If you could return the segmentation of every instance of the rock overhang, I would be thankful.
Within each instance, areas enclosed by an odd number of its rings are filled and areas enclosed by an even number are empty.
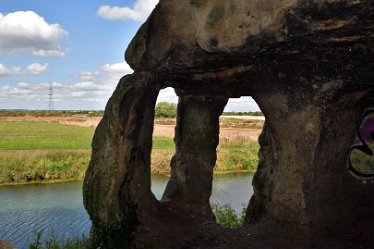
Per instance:
[[[142,248],[185,248],[185,241],[192,248],[216,248],[210,242],[218,237],[218,248],[245,248],[249,245],[262,245],[263,239],[272,241],[268,248],[279,248],[276,240],[293,241],[295,233],[300,236],[302,246],[285,245],[291,248],[325,248],[332,240],[335,248],[372,248],[374,227],[373,181],[371,175],[361,176],[354,171],[373,172],[365,164],[372,163],[372,157],[360,160],[364,147],[374,148],[371,141],[360,129],[367,121],[374,104],[374,4],[371,0],[308,0],[286,1],[267,0],[263,1],[233,0],[224,1],[204,0],[162,0],[133,40],[126,53],[126,59],[135,72],[122,79],[107,106],[103,120],[96,132],[91,163],[86,175],[84,191],[85,205],[93,221],[92,240],[109,248],[123,248],[124,243]],[[250,95],[255,99],[267,118],[260,138],[259,165],[253,181],[254,193],[247,209],[245,226],[238,231],[216,230],[209,204],[212,174],[219,137],[219,117],[228,98]],[[161,201],[156,201],[150,190],[150,154],[152,143],[153,113],[158,92],[164,87],[174,87],[179,98],[175,139],[177,152],[171,160],[171,177]],[[257,234],[253,237],[240,236],[240,232]],[[172,241],[168,233],[171,229],[175,235]]]
[[[303,58],[312,49],[322,54],[327,48],[344,48],[336,53],[341,53],[351,45],[372,38],[373,28],[371,13],[372,9],[368,9],[366,5],[360,1],[346,0],[333,1],[297,0],[238,1],[190,0],[192,1],[161,0],[151,15],[136,35],[127,49],[125,57],[130,66],[137,71],[148,71],[158,73],[175,74],[209,72],[215,72],[232,67],[243,65],[252,66],[267,65],[269,58],[277,62],[284,60]],[[364,24],[366,29],[359,28]]]

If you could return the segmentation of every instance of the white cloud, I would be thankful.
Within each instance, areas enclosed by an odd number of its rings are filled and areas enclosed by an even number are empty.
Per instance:
[[[88,91],[92,90],[96,90],[100,89],[100,86],[94,82],[92,81],[85,81],[87,82],[82,82],[72,85],[71,89],[74,90],[84,90]]]
[[[24,96],[26,96],[32,92],[28,89],[25,89],[7,86],[4,86],[0,87],[0,98],[8,99],[11,98],[24,98]]]
[[[71,93],[71,96],[76,97],[81,97],[85,95],[85,92],[83,91],[78,91],[80,92],[75,92]]]
[[[123,62],[121,63],[107,64],[101,67],[94,71],[82,71],[80,74],[80,79],[83,81],[70,85],[70,90],[74,93],[70,96],[79,97],[87,97],[84,99],[92,99],[92,96],[97,96],[98,98],[107,100],[110,96],[114,90],[121,77],[127,74],[131,74],[133,71],[127,63]]]
[[[115,89],[118,82],[124,74],[132,73],[132,69],[125,63],[117,63],[113,64],[107,64],[94,71],[82,71],[79,76],[81,81],[74,83],[64,83],[52,82],[53,96],[53,101],[57,103],[54,108],[59,109],[74,108],[77,109],[103,109],[107,101]],[[23,108],[30,108],[21,103],[28,103],[43,109],[47,109],[49,100],[50,86],[50,82],[40,83],[24,82],[19,82],[14,86],[0,86],[0,102],[16,103]],[[41,64],[35,63],[24,69],[20,69],[21,73],[40,72],[48,69],[48,64]]]
[[[83,96],[81,91],[87,91],[86,93],[91,96],[93,94],[101,97],[104,96],[109,99],[111,93],[113,92],[118,82],[124,75],[132,73],[133,71],[127,63],[123,62],[121,63],[107,64],[99,68],[95,72],[85,71],[81,72],[80,75],[81,82],[71,85],[71,90],[73,91],[77,90],[81,93],[78,95]]]
[[[80,79],[83,81],[92,81],[94,79],[95,75],[95,73],[94,72],[84,71],[80,73]]]
[[[39,74],[48,72],[48,64],[46,63],[44,64],[34,63],[27,66],[26,69],[22,69],[21,67],[17,67],[13,66],[12,67],[8,67],[2,64],[0,64],[0,76],[18,75],[23,74]]]
[[[60,50],[48,50],[40,49],[36,49],[32,51],[32,55],[36,56],[45,57],[61,57],[65,56],[65,52],[64,52]]]
[[[71,84],[52,82],[53,90],[53,99],[56,109],[104,109],[105,104],[113,92],[120,77],[112,81],[106,80],[110,78],[116,78],[111,74],[100,69],[109,68],[105,65],[93,73],[94,79],[90,81],[84,81]],[[36,106],[41,109],[48,109],[49,82],[43,83],[20,82],[13,86],[0,86],[0,101],[4,107],[8,103],[18,103],[19,108],[30,108],[31,105]],[[242,97],[240,98],[231,98],[226,106],[225,111],[239,111],[244,112],[260,110],[257,104],[251,97]],[[173,88],[165,88],[160,93],[157,102],[164,101],[174,103],[178,103],[178,98],[175,93]],[[115,68],[115,66],[108,65],[111,68]]]
[[[178,102],[178,98],[175,93],[174,89],[170,87],[169,87],[160,91],[159,95],[158,96],[157,102],[161,102],[165,101],[171,103],[176,103]]]
[[[21,68],[19,67],[6,67],[5,65],[1,64],[0,65],[0,76],[11,75],[17,74],[21,74],[22,72]]]
[[[14,12],[4,15],[0,13],[0,54],[28,53],[37,56],[64,56],[64,53],[61,49],[61,43],[67,36],[67,32],[61,28],[60,24],[50,24],[45,21],[43,17],[32,11],[17,11],[19,12]]]
[[[53,96],[56,109],[104,109],[105,104],[115,89],[120,78],[124,75],[132,72],[131,68],[125,63],[117,63],[113,64],[107,64],[94,71],[82,71],[79,76],[81,81],[70,84],[66,83],[52,82],[53,90]],[[5,103],[13,103],[17,102],[19,107],[26,108],[30,108],[30,102],[33,106],[37,106],[42,109],[48,109],[49,82],[42,83],[20,82],[13,86],[0,86],[0,102]],[[240,111],[244,112],[253,111],[258,111],[259,108],[254,100],[250,97],[244,97],[240,98],[234,98],[230,99],[224,111]],[[178,99],[173,88],[166,88],[161,91],[158,98],[157,102],[164,101],[177,103]]]
[[[73,84],[69,85],[66,91],[71,92],[67,95],[75,100],[83,102],[92,102],[101,103],[103,109],[105,104],[115,89],[119,81],[124,75],[132,73],[133,71],[127,63],[123,62],[123,63],[106,64],[94,71],[84,71],[80,73],[80,79],[83,81]]]
[[[230,112],[232,111],[241,112],[260,111],[260,109],[255,100],[251,97],[247,96],[242,96],[244,97],[236,98],[230,98],[224,110],[226,112]]]
[[[26,87],[30,86],[30,83],[26,82],[20,82],[16,84],[17,86],[25,88]]]
[[[118,7],[116,6],[112,7],[108,5],[101,6],[97,12],[98,16],[99,16],[105,19],[114,20],[121,20],[125,21],[129,20],[138,21],[143,21],[147,19],[149,15],[157,4],[159,0],[136,0],[133,6],[134,7]]]
[[[34,63],[28,66],[27,67],[26,71],[31,74],[39,74],[48,72],[48,64],[46,63],[42,65],[43,64],[36,63]]]
[[[103,72],[109,73],[113,73],[128,74],[133,72],[133,71],[127,63],[117,63],[115,64],[107,64],[103,66],[100,70]]]

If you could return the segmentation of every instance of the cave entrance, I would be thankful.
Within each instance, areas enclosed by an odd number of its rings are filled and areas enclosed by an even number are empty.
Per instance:
[[[252,182],[253,176],[257,169],[259,160],[258,157],[259,146],[258,139],[263,127],[265,119],[259,107],[253,98],[249,97],[243,97],[239,98],[230,98],[220,118],[220,128],[219,145],[217,148],[217,158],[213,183],[212,193],[210,201],[212,209],[215,214],[217,222],[223,226],[234,227],[240,226],[244,218],[246,208],[253,193]]]

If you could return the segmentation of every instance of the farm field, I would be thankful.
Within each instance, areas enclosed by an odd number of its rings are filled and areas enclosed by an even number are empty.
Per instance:
[[[220,137],[227,140],[249,139],[247,140],[257,141],[259,135],[262,129],[264,122],[264,117],[252,116],[221,116],[220,121]],[[48,117],[22,116],[0,116],[0,121],[35,121],[56,122],[63,124],[78,126],[83,127],[94,128],[97,126],[101,119],[100,117],[93,117],[85,115],[77,115],[75,116],[52,116]],[[167,118],[161,118],[159,119],[155,119],[154,132],[154,137],[165,137],[172,138],[174,135],[175,119]]]
[[[0,184],[19,183],[24,183],[38,181],[54,181],[77,180],[83,179],[85,171],[90,159],[90,147],[95,128],[100,119],[96,117],[0,117]],[[261,130],[257,128],[237,128],[229,123],[243,126],[243,121],[237,122],[231,118],[225,119],[221,124],[220,146],[217,148],[218,156],[215,168],[216,172],[227,171],[255,171],[258,163],[257,155],[259,146],[256,141]],[[173,139],[175,120],[155,120],[152,156],[152,174],[168,174],[170,160],[175,151]],[[257,121],[244,123],[246,126],[255,124],[260,127],[261,123]]]

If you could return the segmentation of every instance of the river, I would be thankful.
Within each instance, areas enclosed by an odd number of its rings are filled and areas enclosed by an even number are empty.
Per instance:
[[[67,183],[41,184],[6,186],[0,187],[0,240],[10,240],[19,248],[27,248],[28,244],[33,242],[36,232],[42,232],[42,240],[50,237],[52,233],[62,240],[82,236],[83,234],[88,235],[91,223],[82,203],[82,182],[69,182]],[[223,205],[228,204],[233,207],[238,214],[247,206],[249,199],[253,192],[251,184],[253,175],[248,173],[234,173],[234,174],[214,175],[212,196],[210,200],[212,204],[216,204]],[[152,176],[152,190],[156,197],[160,199],[167,183],[168,177],[164,176]]]

